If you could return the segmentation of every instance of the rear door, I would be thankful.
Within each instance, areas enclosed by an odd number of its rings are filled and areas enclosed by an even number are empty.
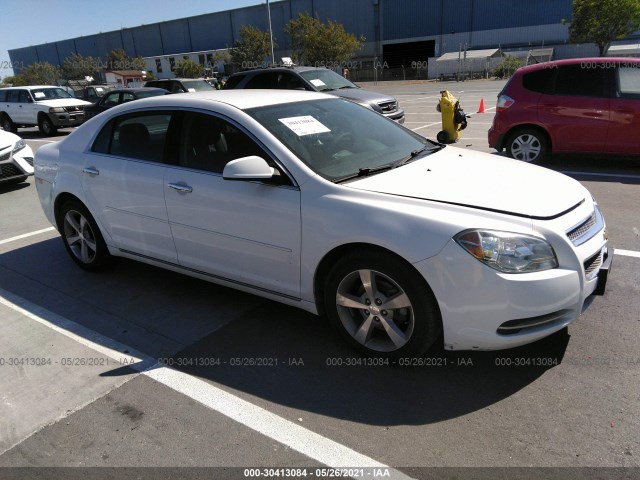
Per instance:
[[[104,126],[86,157],[82,181],[91,212],[121,250],[174,263],[178,261],[168,221],[164,196],[163,176],[166,167],[163,162],[165,141],[173,113],[162,111],[151,111],[138,114],[128,114],[116,118]]]
[[[611,122],[606,145],[606,151],[610,153],[629,155],[640,155],[640,63],[631,63],[627,65],[622,64],[616,71],[616,95],[612,98],[611,117]]]
[[[604,150],[610,118],[611,100],[610,95],[613,73],[612,69],[599,68],[590,63],[591,69],[581,64],[558,66],[551,95],[541,95],[539,102],[538,117],[541,123],[546,125],[552,139],[552,147],[555,152],[583,152],[598,153]]]

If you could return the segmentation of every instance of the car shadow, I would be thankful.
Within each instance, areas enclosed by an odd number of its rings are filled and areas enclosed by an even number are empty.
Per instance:
[[[121,259],[108,271],[92,275],[77,268],[67,256],[58,237],[0,254],[0,287],[45,309],[157,359],[165,359],[159,364],[167,365],[252,398],[259,398],[285,407],[350,421],[374,425],[415,425],[432,423],[461,416],[497,403],[524,388],[562,361],[569,339],[566,329],[528,346],[497,352],[447,352],[436,346],[420,358],[387,362],[361,357],[342,342],[324,319],[295,308],[140,263]],[[125,366],[101,374],[105,376],[129,375],[133,370]]]

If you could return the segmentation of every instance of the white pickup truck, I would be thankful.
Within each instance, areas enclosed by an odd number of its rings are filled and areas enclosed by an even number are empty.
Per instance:
[[[4,130],[15,133],[19,127],[29,127],[37,125],[42,133],[46,135],[54,135],[58,128],[78,126],[84,122],[84,107],[91,103],[73,97],[62,88],[51,86],[25,86],[0,89],[0,125]]]

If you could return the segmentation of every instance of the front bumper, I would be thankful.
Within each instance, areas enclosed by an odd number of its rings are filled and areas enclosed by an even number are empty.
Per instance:
[[[9,182],[26,176],[30,176],[34,174],[33,163],[33,152],[29,146],[27,146],[19,151],[12,154],[13,145],[8,148],[0,151],[0,182]]]
[[[478,261],[451,240],[437,256],[419,262],[414,265],[428,282],[436,297],[442,315],[445,350],[494,350],[505,349],[527,344],[545,337],[565,327],[578,318],[581,313],[587,296],[604,293],[612,261],[613,251],[599,235],[579,248],[572,249],[570,253],[562,252],[560,267],[540,272],[513,274],[500,273]],[[585,274],[583,265],[593,251],[600,252],[601,262],[596,273]]]
[[[85,116],[84,112],[79,112],[75,113],[49,113],[49,116],[53,124],[57,127],[72,127],[81,125],[85,120]]]

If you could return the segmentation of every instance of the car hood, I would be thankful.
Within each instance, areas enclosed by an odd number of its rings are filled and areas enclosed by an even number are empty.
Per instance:
[[[359,103],[377,104],[387,102],[396,101],[394,97],[388,95],[357,88],[347,88],[324,92],[350,100]]]
[[[363,190],[464,206],[537,219],[550,219],[570,211],[589,197],[589,193],[579,182],[555,171],[507,158],[480,152],[472,152],[454,147],[446,147],[440,151],[426,156],[398,168],[367,177],[348,183],[350,187]]]
[[[59,99],[55,99],[41,100],[37,101],[37,104],[46,106],[51,107],[61,107],[72,106],[91,105],[91,103],[80,99],[68,98],[61,98]]]

